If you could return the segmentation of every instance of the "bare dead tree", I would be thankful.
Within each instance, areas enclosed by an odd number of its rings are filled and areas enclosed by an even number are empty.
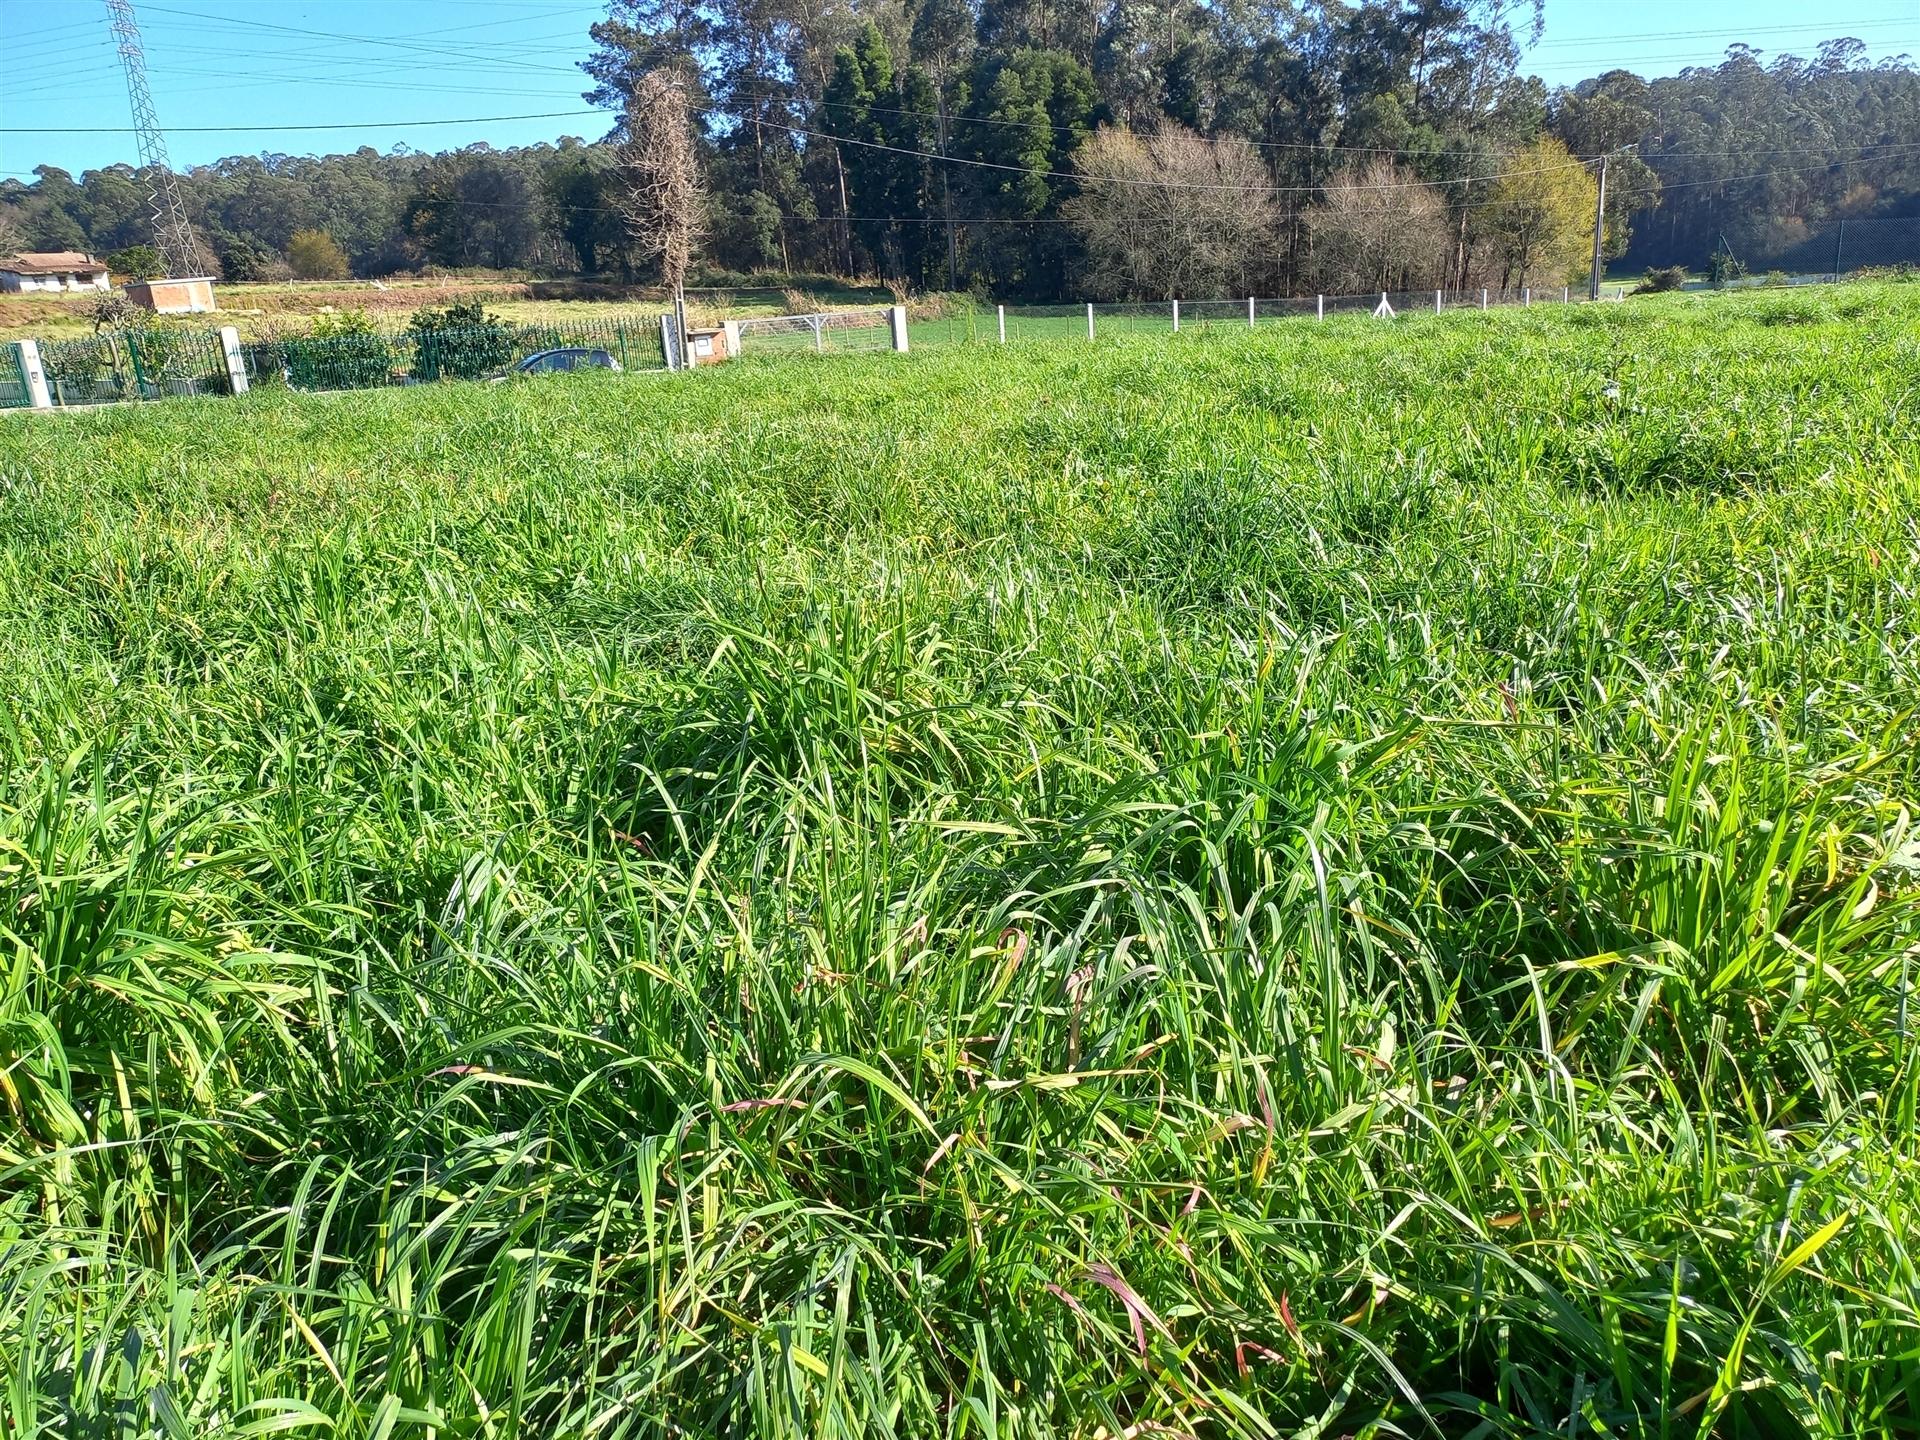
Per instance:
[[[1145,136],[1124,129],[1102,128],[1081,145],[1073,159],[1083,187],[1062,209],[1086,242],[1090,267],[1086,282],[1099,295],[1191,299],[1248,292],[1250,266],[1259,266],[1273,250],[1279,215],[1271,180],[1255,150],[1235,137],[1210,141],[1170,121]]]
[[[662,68],[649,71],[635,86],[626,108],[626,136],[617,153],[623,185],[622,206],[629,233],[641,255],[658,259],[669,294],[680,296],[704,230],[706,194],[698,163],[687,81],[677,71]]]
[[[1326,185],[1323,198],[1307,215],[1315,241],[1315,281],[1335,291],[1421,287],[1443,278],[1449,246],[1445,205],[1436,190],[1383,156],[1344,169]]]

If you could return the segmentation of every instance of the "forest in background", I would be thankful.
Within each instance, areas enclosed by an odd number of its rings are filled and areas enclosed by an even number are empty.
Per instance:
[[[1369,0],[1356,4],[1107,0],[1071,8],[1049,0],[618,0],[581,40],[590,99],[610,110],[608,137],[508,149],[231,157],[184,173],[181,186],[205,253],[227,279],[390,275],[441,266],[649,280],[623,211],[622,112],[643,75],[666,66],[686,76],[701,123],[705,273],[869,273],[913,289],[974,289],[1012,299],[1493,284],[1584,274],[1593,181],[1575,160],[1610,152],[1608,253],[1624,266],[1704,265],[1719,250],[1755,268],[1823,269],[1835,226],[1914,236],[1920,211],[1920,77],[1906,58],[1874,60],[1857,40],[1827,41],[1810,58],[1733,48],[1722,63],[1650,81],[1617,69],[1553,90],[1520,68],[1521,42],[1540,25],[1537,7],[1498,0]],[[145,188],[131,165],[70,174],[50,167],[0,183],[0,247],[124,253],[148,240]]]

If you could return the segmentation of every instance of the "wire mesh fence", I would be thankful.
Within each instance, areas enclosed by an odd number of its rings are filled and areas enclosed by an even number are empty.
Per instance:
[[[240,357],[248,388],[314,391],[377,388],[450,379],[486,379],[518,373],[581,369],[656,370],[666,368],[658,315],[648,313],[637,317],[523,324],[505,322],[457,329],[354,330],[347,333],[269,336],[240,343]],[[233,392],[224,344],[217,330],[158,325],[38,343],[52,405],[70,407]],[[0,409],[27,407],[32,403],[17,345],[0,345]]]
[[[741,355],[788,352],[869,351],[890,349],[892,344],[891,320],[887,308],[873,308],[794,315],[754,317],[734,322]]]
[[[1920,267],[1920,217],[1841,217],[1814,231],[1801,226],[1798,235],[1790,230],[1771,244],[1751,248],[1741,247],[1734,252],[1752,276],[1774,274],[1798,279],[1803,284],[1829,280],[1866,270],[1910,271]]]
[[[1578,302],[1587,299],[1585,290],[1554,286],[1550,289],[1392,290],[1340,295],[1138,302],[1103,302],[1039,306],[942,304],[938,311],[912,320],[909,328],[914,345],[1018,343],[1033,340],[1099,340],[1131,336],[1229,332],[1282,320],[1317,320],[1350,315],[1400,315]],[[1615,286],[1605,298],[1615,298],[1624,288]]]
[[[241,343],[240,357],[249,389],[352,390],[576,369],[669,370],[670,317],[648,313],[526,324],[503,321],[463,328],[356,329],[328,334],[274,335]],[[1579,303],[1588,299],[1585,287],[1509,287],[1260,298],[1003,306],[950,298],[908,320],[909,348],[1050,341],[1094,342],[1125,337],[1221,333],[1283,321],[1321,321]],[[224,348],[217,331],[159,325],[40,344],[43,366],[54,405],[73,406],[184,395],[232,393]],[[871,307],[740,319],[729,324],[735,355],[883,351],[894,345],[889,308]],[[0,346],[0,409],[32,403],[16,347]],[[703,365],[725,347],[718,330],[698,332]],[[1623,298],[1626,286],[1604,286],[1602,299]]]

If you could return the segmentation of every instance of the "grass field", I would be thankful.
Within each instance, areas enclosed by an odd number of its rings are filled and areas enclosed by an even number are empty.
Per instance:
[[[164,403],[0,423],[0,957],[0,1406],[6,1435],[679,1436],[1910,1436],[1920,1424],[1920,1167],[1910,989],[1920,952],[1920,608],[1920,286],[1869,287],[1101,342],[742,362],[710,372]]]

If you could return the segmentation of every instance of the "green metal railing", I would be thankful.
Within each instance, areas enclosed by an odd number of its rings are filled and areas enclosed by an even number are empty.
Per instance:
[[[56,405],[67,406],[190,395],[231,393],[223,347],[217,332],[156,327],[107,333],[76,339],[42,342],[40,351],[51,397]]]
[[[280,386],[304,391],[358,389],[424,383],[445,379],[485,379],[505,375],[527,357],[549,349],[582,348],[606,351],[625,371],[665,368],[657,315],[625,319],[573,321],[562,324],[502,324],[450,330],[375,332],[270,339],[243,343],[242,354],[250,387],[269,388]]]

